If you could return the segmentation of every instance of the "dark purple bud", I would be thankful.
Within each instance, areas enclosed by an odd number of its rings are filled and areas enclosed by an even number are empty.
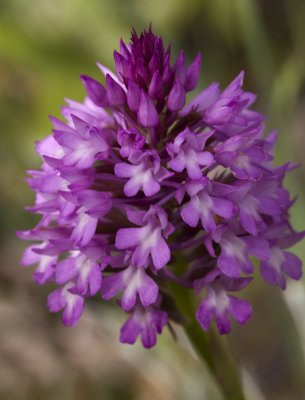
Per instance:
[[[185,55],[183,51],[181,51],[174,65],[173,69],[175,73],[175,79],[180,81],[183,85],[185,83],[186,77],[185,57]]]
[[[173,111],[177,111],[183,108],[184,105],[186,100],[186,94],[183,85],[178,81],[176,81],[171,90],[168,97],[167,102],[167,103],[169,110]]]
[[[200,74],[202,57],[201,53],[198,53],[195,59],[191,65],[187,68],[186,77],[186,81],[184,85],[184,87],[187,92],[192,90],[197,86]]]
[[[166,52],[166,57],[170,57],[171,51],[171,45],[169,44],[167,48],[165,54]]]
[[[136,71],[135,69],[136,74],[140,76],[143,80],[145,82],[147,82],[149,78],[149,75],[144,63],[142,59],[139,59],[137,62],[136,67]]]
[[[136,112],[138,111],[140,103],[141,91],[138,85],[133,81],[129,81],[128,85],[127,100],[128,105],[131,111]]]
[[[116,74],[120,81],[124,83],[124,78],[126,78],[127,72],[127,60],[119,53],[115,50],[114,53],[114,59]]]
[[[155,42],[154,34],[153,36],[150,32],[146,32],[148,33],[144,34],[142,48],[143,55],[146,60],[148,60],[152,57],[154,49],[154,40]]]
[[[108,100],[111,105],[116,106],[124,105],[126,101],[126,95],[122,87],[108,74],[106,76],[106,84],[107,96]]]
[[[96,105],[101,107],[105,107],[108,105],[107,94],[105,89],[104,86],[97,81],[90,77],[85,75],[81,75],[81,79],[84,85],[87,92],[88,96]]]
[[[173,77],[173,73],[172,69],[170,65],[170,59],[169,55],[167,55],[164,61],[164,69],[163,71],[162,80],[165,86],[170,86],[172,82]]]
[[[130,56],[130,50],[129,52],[128,48],[122,39],[120,41],[120,50],[121,54],[126,58],[124,59],[128,59]]]
[[[156,71],[153,76],[149,87],[149,91],[148,92],[150,96],[157,99],[162,95],[163,91],[163,84],[161,76],[159,72],[160,71]]]
[[[162,63],[159,55],[157,51],[155,51],[152,57],[149,62],[148,67],[149,71],[153,74],[155,71],[160,70]]]
[[[145,127],[154,127],[158,125],[159,121],[159,117],[157,111],[153,102],[149,96],[142,90],[141,92],[140,105],[138,112],[138,119],[141,124]]]
[[[160,37],[158,37],[155,42],[155,51],[157,51],[159,56],[159,58],[160,60],[164,58],[165,52],[165,50],[162,38]]]

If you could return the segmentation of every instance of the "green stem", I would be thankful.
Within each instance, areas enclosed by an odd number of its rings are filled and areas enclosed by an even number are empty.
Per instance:
[[[218,333],[212,330],[208,333],[202,330],[195,318],[196,308],[193,299],[190,295],[189,290],[172,283],[171,292],[174,296],[179,311],[185,316],[186,320],[184,328],[187,335],[193,347],[201,359],[205,361],[216,381],[226,400],[245,400],[243,393],[238,369],[229,353],[226,341],[224,337],[220,337]]]

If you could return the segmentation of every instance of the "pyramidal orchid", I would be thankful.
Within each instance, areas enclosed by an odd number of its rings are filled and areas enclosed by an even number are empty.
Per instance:
[[[289,210],[293,202],[283,184],[286,173],[296,167],[289,163],[279,167],[273,164],[273,150],[277,134],[264,135],[264,117],[250,108],[256,96],[242,89],[243,71],[223,92],[215,82],[188,101],[188,93],[195,89],[199,81],[201,62],[200,53],[189,66],[182,51],[175,62],[171,61],[170,48],[166,49],[161,38],[154,35],[151,28],[138,36],[133,29],[130,44],[120,43],[120,50],[114,52],[115,73],[98,63],[104,78],[98,81],[88,76],[80,76],[88,95],[82,103],[70,100],[62,109],[63,121],[51,116],[52,134],[37,143],[36,149],[43,161],[40,171],[29,171],[28,183],[36,194],[35,205],[29,210],[42,216],[38,225],[31,230],[18,233],[21,238],[35,242],[23,254],[22,264],[26,266],[37,264],[33,279],[39,284],[52,283],[58,286],[47,298],[50,312],[61,312],[63,324],[74,326],[83,314],[86,301],[94,295],[106,301],[119,297],[118,304],[128,315],[120,333],[120,342],[132,344],[139,338],[146,349],[156,345],[157,337],[175,315],[174,302],[169,300],[172,282],[185,288],[199,302],[195,317],[203,330],[208,330],[214,322],[220,334],[229,333],[233,319],[242,325],[251,317],[252,307],[243,297],[242,290],[252,282],[255,268],[260,268],[261,277],[270,284],[285,288],[287,278],[301,279],[301,261],[288,250],[305,235],[294,231],[289,222]]]

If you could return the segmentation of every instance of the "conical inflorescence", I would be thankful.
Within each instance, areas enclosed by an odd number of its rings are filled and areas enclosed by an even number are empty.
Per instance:
[[[253,258],[259,261],[261,275],[268,283],[285,288],[287,276],[298,280],[301,276],[301,260],[286,250],[305,235],[294,231],[289,222],[289,209],[292,204],[288,191],[283,187],[284,176],[296,166],[289,163],[278,167],[273,165],[273,150],[277,133],[264,134],[264,118],[250,108],[257,96],[242,90],[243,72],[222,92],[216,82],[204,89],[189,103],[186,95],[197,87],[200,75],[201,55],[197,55],[192,64],[188,66],[182,51],[174,64],[170,58],[170,49],[165,49],[162,39],[149,30],[139,36],[133,30],[130,44],[120,43],[120,51],[114,51],[115,73],[98,64],[105,77],[105,85],[87,76],[80,76],[88,94],[83,103],[69,100],[62,110],[64,122],[52,117],[53,133],[37,143],[36,150],[43,160],[40,171],[29,171],[28,183],[36,193],[36,203],[30,210],[42,216],[38,225],[29,231],[18,232],[20,237],[36,242],[26,249],[22,261],[25,266],[38,264],[33,279],[39,284],[56,283],[59,287],[48,296],[48,307],[51,312],[62,312],[62,322],[68,326],[74,326],[82,315],[86,299],[99,294],[105,301],[119,296],[118,304],[129,316],[121,329],[120,341],[132,344],[140,336],[144,347],[151,348],[173,314],[168,283],[173,280],[201,297],[196,316],[203,329],[208,330],[214,318],[220,334],[230,332],[231,318],[243,325],[251,315],[250,303],[234,295],[252,282],[254,269]],[[182,257],[186,268],[177,276],[175,264]]]

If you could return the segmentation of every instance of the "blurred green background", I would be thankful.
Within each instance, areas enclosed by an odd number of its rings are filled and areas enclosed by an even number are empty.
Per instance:
[[[104,306],[98,298],[88,306],[84,317],[76,328],[68,330],[60,324],[58,315],[49,315],[46,309],[47,287],[37,287],[31,280],[31,270],[19,268],[19,260],[25,245],[15,238],[15,229],[27,229],[33,225],[35,218],[23,211],[23,206],[33,203],[33,195],[24,182],[25,170],[38,167],[40,162],[34,151],[34,142],[50,133],[48,113],[60,117],[59,109],[65,97],[82,100],[85,93],[79,78],[80,73],[102,78],[95,64],[98,60],[112,68],[112,52],[121,37],[127,40],[132,25],[139,31],[152,22],[155,33],[163,36],[166,43],[171,42],[175,54],[182,48],[190,61],[199,49],[203,53],[202,86],[218,80],[224,88],[243,68],[246,72],[245,88],[259,94],[255,108],[268,116],[267,129],[277,128],[279,132],[276,160],[279,164],[285,161],[303,162],[305,150],[305,1],[300,0],[9,0],[0,0],[0,191],[0,400],[76,400],[80,399],[119,400],[181,400],[221,400],[218,389],[189,346],[182,332],[178,331],[178,344],[166,331],[153,351],[145,351],[139,345],[129,348],[118,343],[119,327],[125,316],[110,306]],[[242,367],[247,399],[305,400],[305,299],[304,282],[291,282],[283,295],[279,289],[268,286],[258,278],[246,294],[254,304],[254,316],[245,328],[235,327],[230,339],[231,350]],[[305,166],[288,177],[286,184],[298,201],[292,210],[292,219],[296,229],[305,228]],[[301,242],[294,251],[305,260],[305,247]]]

